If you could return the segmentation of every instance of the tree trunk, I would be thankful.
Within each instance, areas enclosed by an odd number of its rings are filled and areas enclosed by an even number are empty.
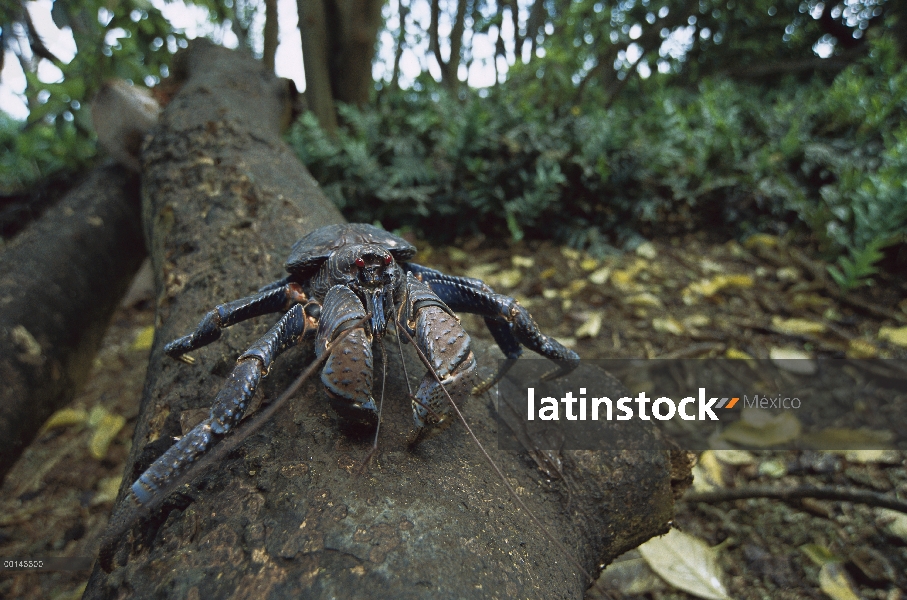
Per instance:
[[[41,218],[20,234],[0,255],[0,427],[0,479],[6,473],[49,416],[70,401],[91,370],[92,362],[112,313],[145,255],[140,228],[138,178],[119,165],[97,168]]]
[[[131,597],[438,597],[581,597],[588,582],[519,510],[459,424],[434,434],[411,449],[412,417],[395,341],[389,336],[386,398],[379,451],[362,477],[354,476],[371,443],[343,434],[315,377],[279,414],[220,464],[175,495],[154,516],[139,523],[119,545],[113,572],[94,570],[84,598]],[[164,358],[162,344],[190,331],[212,305],[243,296],[282,276],[282,264],[293,242],[311,229],[343,219],[277,135],[280,110],[275,83],[255,61],[196,40],[188,49],[189,81],[166,111],[145,153],[144,218],[159,286],[158,327],[131,457],[120,495],[180,432],[181,413],[209,405],[238,356],[275,321],[264,318],[229,328],[219,341],[195,352],[194,366]],[[589,572],[653,535],[666,531],[673,514],[670,459],[649,428],[628,429],[608,451],[566,453],[564,466],[573,485],[569,498],[563,483],[547,481],[528,457],[495,450],[497,425],[486,399],[474,398],[466,404],[465,415],[531,509],[571,549]],[[302,346],[281,357],[262,386],[263,399],[274,399],[312,358],[312,349]],[[487,368],[493,359],[484,345],[476,344],[479,364]],[[409,355],[409,372],[416,376],[424,372]],[[376,360],[376,389],[382,375]]]
[[[372,84],[372,62],[376,50],[377,36],[382,24],[381,9],[383,4],[382,0],[297,0],[304,63],[306,74],[306,96],[323,129],[332,134],[336,129],[337,123],[334,102],[362,105],[368,102]]]

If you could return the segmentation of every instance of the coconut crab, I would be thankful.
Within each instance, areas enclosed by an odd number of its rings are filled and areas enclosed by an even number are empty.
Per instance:
[[[416,430],[447,423],[450,413],[445,391],[462,395],[469,392],[476,367],[469,336],[460,325],[456,312],[480,314],[507,360],[491,379],[471,389],[478,394],[494,385],[526,347],[556,362],[558,368],[546,377],[562,376],[577,367],[579,356],[541,331],[527,310],[511,297],[496,293],[481,280],[449,275],[409,261],[416,255],[416,247],[405,240],[369,224],[341,224],[319,228],[295,242],[285,266],[289,276],[264,286],[256,294],[217,306],[207,313],[193,332],[167,344],[163,350],[169,357],[186,359],[185,354],[219,339],[222,329],[251,318],[271,313],[284,313],[276,324],[240,356],[225,385],[216,396],[208,417],[182,437],[161,456],[132,484],[131,491],[140,506],[152,502],[156,494],[239,424],[259,384],[279,354],[314,334],[316,356],[321,357],[336,338],[339,347],[332,348],[320,376],[332,406],[341,418],[354,425],[377,426],[380,414],[372,395],[373,342],[385,336],[389,322],[405,331],[432,365],[411,399]]]

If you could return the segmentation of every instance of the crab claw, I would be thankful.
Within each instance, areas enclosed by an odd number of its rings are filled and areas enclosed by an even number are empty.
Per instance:
[[[438,382],[438,378],[453,398],[467,398],[473,385],[476,362],[470,347],[470,339],[456,318],[438,306],[427,306],[419,310],[416,327],[416,342],[426,355],[437,376],[437,380],[432,372],[426,373],[412,401],[414,421],[417,428],[421,429],[427,424],[443,424],[449,419],[450,407],[446,395]]]

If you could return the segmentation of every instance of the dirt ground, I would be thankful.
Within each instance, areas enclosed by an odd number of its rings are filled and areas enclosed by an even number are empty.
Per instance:
[[[497,244],[474,238],[452,247],[431,247],[421,241],[418,262],[449,272],[483,278],[498,291],[514,295],[533,313],[543,330],[575,349],[583,358],[672,358],[801,356],[836,358],[906,358],[907,346],[907,282],[888,277],[847,296],[841,296],[821,265],[777,238],[757,235],[743,243],[718,243],[696,236],[645,244],[634,251],[600,260],[548,243]],[[0,553],[1,557],[94,556],[121,479],[138,410],[154,319],[148,280],[139,283],[113,319],[88,385],[68,408],[55,416],[7,476],[0,491]],[[731,598],[822,598],[907,599],[907,532],[898,529],[890,514],[864,504],[811,499],[786,502],[758,498],[716,503],[679,502],[674,526],[714,547],[716,573]],[[834,485],[844,489],[871,490],[907,499],[907,457],[900,452],[848,453],[773,451],[730,454],[703,452],[696,470],[698,490],[767,485]],[[622,558],[622,575],[603,578],[588,598],[694,598],[656,576],[635,552]],[[0,598],[80,598],[89,571],[39,574],[20,572],[0,574]],[[466,316],[463,323],[472,336],[490,338],[480,319]]]

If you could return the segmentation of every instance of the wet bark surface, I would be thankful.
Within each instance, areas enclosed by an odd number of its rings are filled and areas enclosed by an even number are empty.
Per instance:
[[[84,597],[367,597],[412,598],[429,596],[579,598],[589,583],[515,505],[461,425],[456,424],[411,447],[413,428],[403,371],[392,334],[386,339],[388,366],[380,449],[363,475],[355,476],[372,443],[343,431],[315,377],[273,420],[218,465],[173,496],[153,516],[138,523],[117,547],[115,567],[109,575],[96,567]],[[194,352],[194,366],[164,358],[163,343],[189,332],[211,306],[248,294],[283,275],[282,264],[293,242],[309,230],[343,220],[278,135],[283,86],[248,58],[196,41],[185,55],[187,83],[165,112],[144,154],[143,212],[159,289],[156,335],[138,425],[121,496],[136,477],[181,434],[180,419],[192,410],[208,407],[240,354],[277,319],[267,317],[233,326],[216,343]],[[673,512],[670,457],[651,429],[626,429],[612,449],[564,454],[567,481],[549,481],[528,456],[496,450],[496,424],[488,397],[467,400],[465,415],[527,505],[590,571],[653,535],[666,531]],[[279,358],[259,390],[264,403],[276,398],[314,356],[311,347],[297,347]],[[497,351],[475,343],[481,370],[493,369]],[[425,371],[407,348],[408,373],[415,383]],[[376,360],[376,398],[380,394],[381,360]]]
[[[0,255],[0,382],[0,478],[8,471],[48,417],[71,400],[88,375],[94,357],[114,309],[145,254],[140,225],[138,178],[119,166],[105,166],[97,169],[15,239]]]

